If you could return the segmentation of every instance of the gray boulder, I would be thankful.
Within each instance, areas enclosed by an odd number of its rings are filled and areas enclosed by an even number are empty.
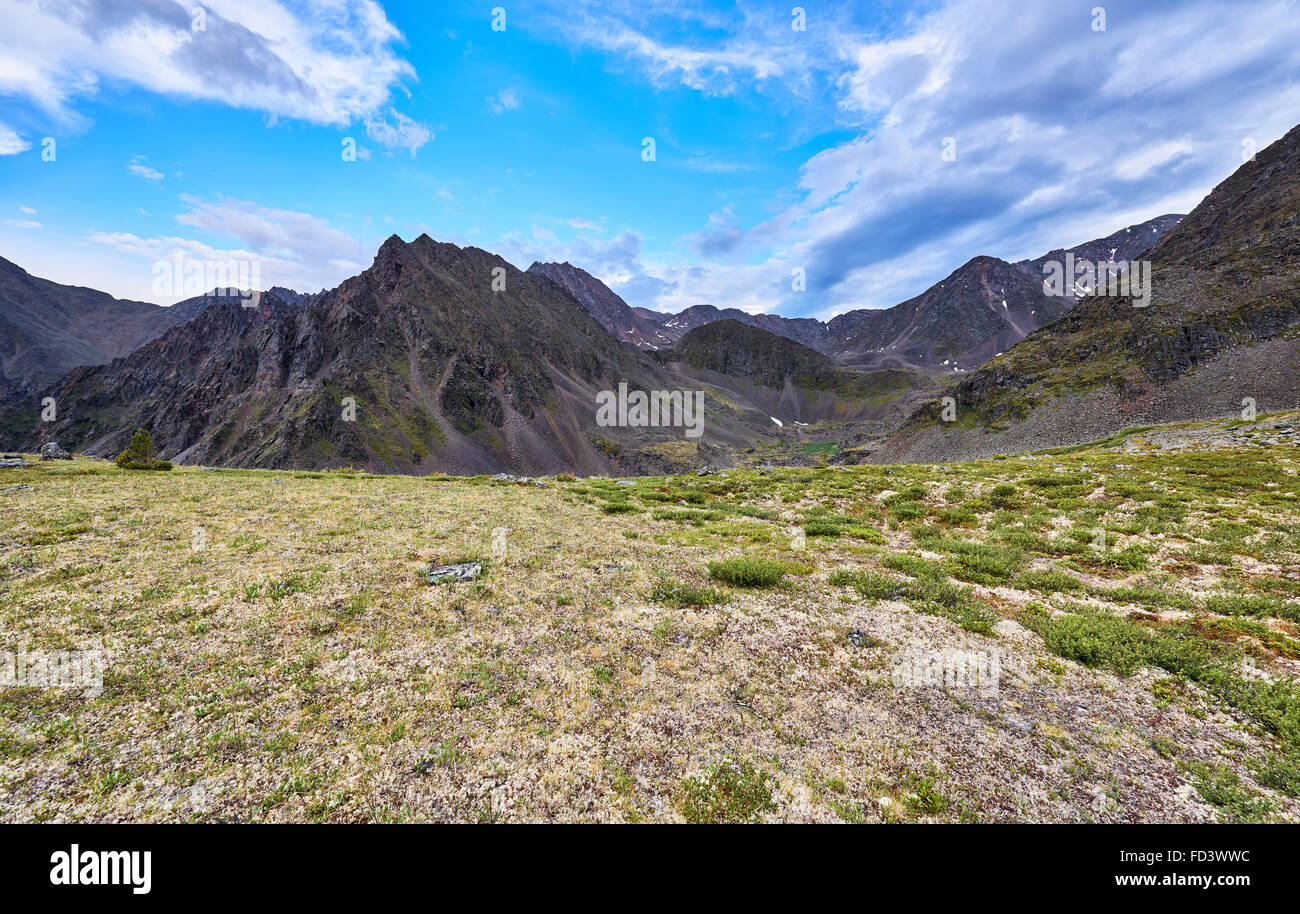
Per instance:
[[[446,581],[463,580],[472,580],[478,577],[482,572],[482,566],[478,561],[458,564],[437,566],[430,569],[427,576],[427,583],[432,584]]]
[[[72,455],[64,449],[56,442],[50,441],[43,445],[40,450],[40,455],[42,460],[51,460],[55,459],[68,460],[72,460]]]

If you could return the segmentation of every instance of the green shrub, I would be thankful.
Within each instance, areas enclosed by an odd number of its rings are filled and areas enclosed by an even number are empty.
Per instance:
[[[875,544],[882,544],[886,542],[882,533],[875,528],[864,524],[851,524],[842,528],[841,535],[847,537]]]
[[[1237,823],[1262,823],[1274,808],[1274,804],[1242,782],[1238,774],[1225,766],[1212,766],[1199,762],[1191,762],[1184,767],[1192,774],[1193,783],[1201,797],[1224,813],[1222,820]]]
[[[1009,580],[1024,564],[1024,556],[1019,550],[1006,546],[995,546],[961,540],[943,538],[926,543],[927,548],[951,555],[947,565],[951,574],[960,580],[987,585],[995,585]]]
[[[641,509],[627,501],[612,501],[604,503],[600,509],[607,514],[634,513],[638,513]]]
[[[898,553],[890,553],[883,556],[880,561],[881,565],[892,570],[896,570],[913,577],[940,577],[944,574],[941,566],[916,556]]]
[[[1257,763],[1254,769],[1255,779],[1260,785],[1294,798],[1300,798],[1300,753],[1285,754],[1281,753],[1271,753]]]
[[[1162,669],[1195,682],[1254,721],[1257,725],[1283,739],[1292,750],[1300,747],[1300,687],[1290,680],[1247,680],[1239,674],[1240,651],[1232,647],[1207,641],[1190,626],[1169,626],[1153,629],[1095,610],[1088,610],[1084,614],[1064,616],[1056,619],[1023,617],[1025,622],[1036,628],[1050,651],[1086,665],[1106,668],[1125,676],[1144,666]]]
[[[924,517],[928,512],[928,508],[924,503],[916,501],[902,501],[889,506],[889,513],[894,520],[898,521],[918,519]]]
[[[845,571],[833,572],[828,581],[834,586],[851,586],[865,599],[878,600],[897,599],[905,589],[905,584],[900,580],[869,571]]]
[[[990,502],[993,507],[999,509],[1010,508],[1018,503],[1016,486],[1010,483],[1002,483],[995,486],[990,493]]]
[[[1119,588],[1089,587],[1088,592],[1092,596],[1119,604],[1130,603],[1155,609],[1191,609],[1194,604],[1190,597],[1182,593],[1148,583],[1140,582],[1132,586]]]
[[[759,556],[742,556],[708,563],[709,574],[715,579],[737,587],[768,587],[779,583],[787,570],[782,564]]]
[[[672,583],[667,581],[659,581],[651,592],[651,599],[657,602],[673,606],[706,606],[724,603],[727,599],[725,593],[714,588],[683,582]]]
[[[998,618],[978,601],[972,589],[953,584],[947,580],[932,578],[918,578],[907,585],[904,597],[913,608],[920,612],[949,618],[967,630],[983,634],[991,634]]]
[[[1295,604],[1288,604],[1284,601],[1269,595],[1231,593],[1208,597],[1205,602],[1205,610],[1221,615],[1273,616],[1281,618],[1300,619],[1300,615]]]
[[[1023,590],[1036,590],[1046,594],[1082,590],[1085,586],[1084,582],[1066,573],[1056,569],[1037,571],[1023,571],[1013,581],[1014,586]]]
[[[1068,615],[1048,622],[1041,633],[1048,649],[1061,656],[1087,666],[1107,668],[1122,675],[1130,675],[1148,662],[1152,652],[1152,635],[1146,630],[1124,620],[1101,614],[1093,616]]]
[[[837,571],[830,576],[829,583],[835,586],[851,586],[866,599],[875,600],[904,599],[917,611],[950,619],[969,631],[987,634],[992,632],[996,617],[977,600],[973,591],[932,575],[927,562],[927,571],[911,580],[899,580],[869,570]],[[913,558],[906,556],[886,556],[885,558]]]

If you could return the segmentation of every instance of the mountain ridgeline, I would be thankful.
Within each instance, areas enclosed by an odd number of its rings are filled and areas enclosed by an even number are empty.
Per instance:
[[[676,345],[689,331],[721,321],[732,321],[782,336],[843,362],[863,367],[916,368],[947,373],[975,368],[1064,314],[1076,301],[1075,297],[1045,295],[1043,265],[1050,260],[1064,261],[1067,255],[1098,263],[1136,259],[1183,217],[1168,214],[1121,230],[1109,236],[1014,264],[989,256],[976,257],[921,294],[889,309],[853,309],[824,322],[811,318],[788,318],[772,314],[751,314],[737,309],[698,304],[672,315],[631,308],[619,296],[584,271],[567,263],[534,264],[529,268],[568,288],[604,327],[620,339],[646,349],[661,349]]]
[[[607,472],[621,466],[642,469],[673,465],[652,451],[657,439],[671,440],[674,429],[646,430],[622,447],[625,430],[593,428],[595,393],[623,381],[644,389],[665,389],[673,384],[656,362],[614,340],[572,297],[546,278],[519,271],[488,251],[435,242],[424,234],[408,244],[394,236],[384,243],[370,268],[333,289],[298,303],[268,292],[255,308],[221,302],[111,364],[78,368],[43,392],[61,404],[57,422],[39,423],[32,399],[5,414],[3,425],[30,448],[47,436],[94,454],[114,455],[138,426],[150,429],[163,454],[179,462],[248,467],[315,468],[346,465],[397,472]],[[693,458],[707,459],[714,444],[705,443]],[[491,288],[497,275],[505,276],[504,291]],[[723,428],[712,439],[735,442]]]
[[[383,243],[368,270],[314,296],[273,288],[255,301],[209,294],[164,308],[44,280],[0,259],[0,445],[34,451],[49,439],[84,453],[113,457],[139,428],[149,429],[161,456],[180,464],[307,469],[353,466],[380,473],[658,473],[771,459],[935,462],[1071,445],[1113,435],[1129,426],[1295,407],[1300,393],[1300,128],[1296,128],[1220,184],[1189,216],[1166,215],[1092,241],[1014,264],[988,255],[973,258],[924,292],[889,309],[847,311],[826,322],[697,305],[672,315],[630,306],[595,276],[569,263],[533,263],[526,272],[482,249],[394,236]],[[697,438],[671,426],[607,427],[595,408],[603,393],[622,389],[704,392],[704,434]],[[1064,294],[1048,294],[1043,271],[1072,257],[1095,265],[1148,259],[1153,265],[1150,305],[1073,286]],[[49,396],[58,404],[57,418],[45,422],[40,405]]]
[[[1238,169],[1144,255],[1152,262],[1152,303],[1142,308],[1126,297],[1085,297],[1061,318],[961,380],[948,393],[958,403],[955,421],[945,422],[938,402],[927,403],[872,456],[875,460],[952,460],[1080,443],[1113,435],[1135,425],[1252,414],[1295,407],[1300,398],[1300,135],[1298,126]]]
[[[122,300],[89,288],[64,285],[33,276],[15,264],[0,258],[0,381],[0,396],[11,397],[46,386],[76,366],[104,364],[126,355],[175,326],[181,325],[224,297],[212,294],[191,298],[168,307],[138,301]]]

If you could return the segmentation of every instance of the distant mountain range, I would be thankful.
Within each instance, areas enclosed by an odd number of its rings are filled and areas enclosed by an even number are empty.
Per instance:
[[[84,452],[113,457],[138,427],[150,429],[162,455],[179,463],[309,469],[350,465],[378,472],[429,473],[674,472],[707,463],[768,459],[809,460],[831,443],[841,459],[937,461],[1071,444],[1111,434],[1128,425],[1290,407],[1300,400],[1300,146],[1299,127],[1238,170],[1188,216],[1166,215],[1084,244],[1017,263],[977,256],[919,295],[889,309],[850,311],[825,322],[698,305],[672,316],[629,306],[598,278],[569,263],[535,263],[522,272],[491,252],[418,238],[385,240],[368,270],[314,296],[273,288],[251,305],[239,296],[204,295],[165,308],[34,277],[0,259],[0,447],[32,450],[48,439]],[[598,395],[615,390],[703,390],[706,404],[703,436],[687,437],[678,426],[602,425],[595,410]],[[1062,294],[1047,294],[1044,269],[1070,258],[1102,265],[1149,259],[1154,265],[1151,307],[1075,285]],[[60,405],[56,421],[41,421],[40,400],[48,395]],[[945,415],[942,397],[952,397],[956,416]]]
[[[632,309],[606,285],[585,271],[566,262],[561,264],[553,263],[532,263],[527,272],[544,277],[556,283],[580,303],[596,320],[619,340],[644,349],[658,349],[672,344],[673,338],[661,331],[656,322]]]
[[[63,285],[30,275],[20,267],[0,257],[0,392],[12,395],[24,390],[42,388],[76,366],[102,364],[127,354],[170,328],[193,318],[211,302],[207,297],[189,299],[168,308],[139,301],[121,300],[92,289]]]
[[[593,417],[596,394],[622,383],[643,390],[671,389],[678,383],[657,361],[614,340],[569,294],[548,279],[518,270],[489,252],[436,242],[424,234],[408,244],[394,235],[381,246],[370,268],[330,291],[306,297],[268,291],[254,308],[235,300],[210,302],[196,315],[108,365],[79,367],[39,392],[60,404],[57,422],[40,423],[35,393],[0,413],[0,433],[12,444],[32,448],[48,436],[76,449],[107,456],[117,454],[137,426],[150,429],[162,454],[178,462],[248,467],[318,467],[352,465],[379,471],[465,473],[654,470],[725,456],[721,448],[751,445],[774,427],[769,419],[715,409],[709,416],[709,435],[683,455],[681,428],[598,428]]]
[[[1074,304],[1075,296],[1053,297],[1044,294],[1042,265],[1050,260],[1064,260],[1067,254],[1096,262],[1131,260],[1156,243],[1182,216],[1165,215],[1086,243],[1013,264],[994,257],[978,256],[920,295],[888,309],[855,309],[824,322],[810,318],[790,318],[701,304],[672,315],[631,307],[601,282],[570,263],[534,263],[528,270],[546,276],[569,290],[605,328],[621,340],[648,350],[673,346],[686,332],[717,321],[734,321],[780,335],[847,363],[867,367],[908,367],[950,372],[973,369],[1058,317]]]
[[[953,460],[1079,443],[1106,437],[1135,425],[1217,417],[1294,408],[1300,401],[1300,130],[1299,126],[1240,167],[1144,255],[1153,263],[1151,304],[1138,308],[1130,297],[1086,296],[1059,320],[1034,333],[945,392],[957,404],[954,421],[945,421],[940,400],[922,407],[871,456],[880,462]]]

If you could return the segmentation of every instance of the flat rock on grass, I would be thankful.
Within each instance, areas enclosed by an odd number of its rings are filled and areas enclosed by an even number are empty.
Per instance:
[[[427,583],[432,584],[446,581],[459,580],[472,580],[480,576],[482,572],[482,566],[478,561],[458,564],[437,566],[430,569],[427,576]]]

